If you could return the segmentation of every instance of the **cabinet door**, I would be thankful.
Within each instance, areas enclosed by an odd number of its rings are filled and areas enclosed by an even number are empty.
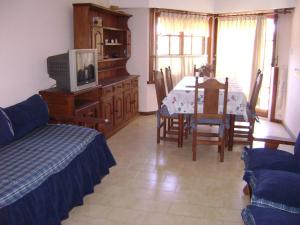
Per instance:
[[[122,92],[120,93],[116,93],[114,97],[114,125],[117,126],[123,122],[123,94]]]
[[[138,107],[139,103],[138,105],[139,100],[138,95],[138,90],[139,89],[135,88],[131,90],[131,111],[133,115],[137,114],[138,112]]]
[[[113,110],[114,107],[113,102],[113,98],[111,97],[107,98],[105,98],[101,100],[101,108],[102,118],[104,119],[108,119],[109,121],[110,122],[106,125],[106,129],[109,131],[112,130],[114,124],[114,120],[113,115],[114,117]]]
[[[125,91],[124,94],[124,119],[126,120],[130,118],[132,113],[131,100],[131,91],[129,90],[130,91]]]

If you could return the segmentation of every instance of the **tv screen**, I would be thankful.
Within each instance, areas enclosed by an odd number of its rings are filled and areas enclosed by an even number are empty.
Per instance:
[[[89,52],[84,53],[80,52],[76,52],[76,65],[77,81],[77,85],[80,86],[89,83],[94,82],[96,78],[95,73],[95,64],[94,66],[95,59],[95,55],[92,53],[87,53]]]
[[[76,50],[71,50],[67,53],[62,54],[48,57],[47,62],[47,66],[50,77],[56,80],[56,84],[57,88],[67,91],[74,92],[78,91],[98,85],[98,76],[97,57],[97,53],[95,49],[74,49]]]

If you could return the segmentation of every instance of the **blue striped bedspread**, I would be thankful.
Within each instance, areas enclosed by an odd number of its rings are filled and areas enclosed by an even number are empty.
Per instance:
[[[39,128],[22,138],[9,144],[9,145],[0,148],[0,208],[4,207],[18,200],[42,184],[48,177],[61,171],[77,156],[85,150],[89,143],[91,143],[99,133],[95,130],[82,127],[67,125],[49,125]]]

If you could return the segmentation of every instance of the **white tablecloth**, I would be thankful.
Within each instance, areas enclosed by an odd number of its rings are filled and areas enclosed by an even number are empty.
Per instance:
[[[195,96],[194,87],[187,87],[190,86],[195,86],[195,77],[191,76],[186,76],[181,80],[167,96],[163,101],[163,102],[167,107],[170,114],[178,113],[185,114],[194,114],[194,100]],[[244,116],[244,119],[247,119],[247,111],[246,113],[247,100],[242,90],[238,84],[232,80],[227,81],[229,85],[228,89],[227,110],[227,114],[241,115]],[[203,112],[203,102],[204,92],[199,89],[198,104],[198,112]],[[220,90],[219,105],[219,113],[222,113],[223,107],[223,94]],[[225,79],[217,79],[224,84]],[[199,82],[203,82],[203,78],[199,78]]]

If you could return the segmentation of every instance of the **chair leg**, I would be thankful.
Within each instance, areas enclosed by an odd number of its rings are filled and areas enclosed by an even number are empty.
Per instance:
[[[252,195],[252,191],[250,185],[246,184],[243,189],[243,193],[246,195],[250,195],[251,196]]]
[[[225,145],[224,136],[221,141],[220,156],[220,162],[224,162],[224,153]]]
[[[193,161],[196,161],[196,154],[197,148],[196,150],[197,142],[197,132],[195,131],[193,131],[193,135],[192,146],[192,154],[193,156],[192,157]]]
[[[185,139],[188,139],[188,128],[187,126],[184,130],[185,135]]]
[[[160,127],[157,127],[157,144],[161,143],[160,142]]]
[[[170,131],[171,127],[172,119],[168,118],[168,131]]]
[[[228,147],[229,137],[229,129],[225,129],[225,147]]]
[[[166,120],[167,122],[166,118],[163,118],[163,137],[166,138],[166,127],[167,123]]]
[[[232,151],[233,147],[234,139],[234,129],[235,119],[235,115],[231,114],[230,115],[230,121],[229,136],[228,147],[228,151]]]

